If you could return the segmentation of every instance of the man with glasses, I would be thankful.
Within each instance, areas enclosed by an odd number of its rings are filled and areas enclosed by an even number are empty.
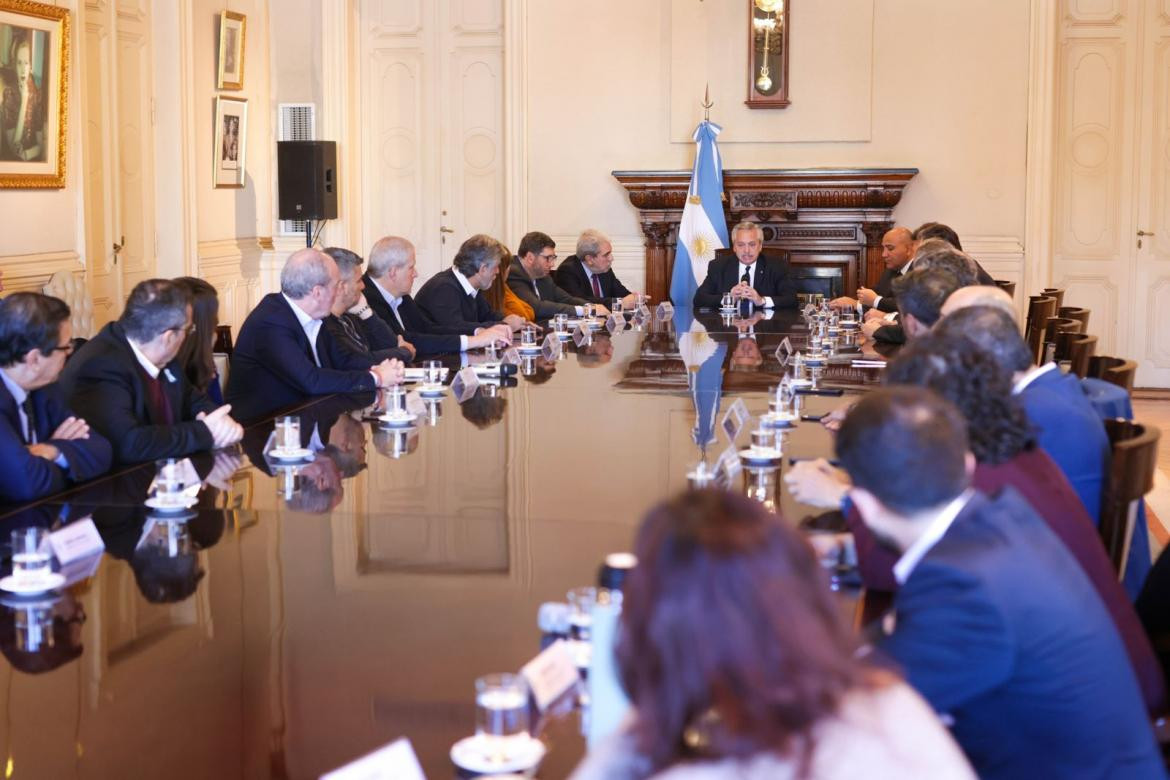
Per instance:
[[[97,336],[83,346],[69,362],[61,378],[72,407],[113,444],[115,461],[128,463],[176,457],[236,444],[242,436],[242,427],[230,416],[231,406],[217,406],[188,382],[185,371],[176,359],[185,339],[194,331],[191,300],[183,287],[167,279],[148,279],[134,286],[118,321],[107,324]]]
[[[0,502],[28,501],[60,491],[72,482],[85,480],[106,472],[111,462],[110,443],[96,431],[91,431],[85,420],[72,414],[56,381],[72,349],[70,308],[60,299],[35,293],[19,292],[0,300],[0,468]]]
[[[527,234],[521,239],[516,257],[518,262],[512,264],[506,281],[510,288],[523,302],[532,307],[536,318],[542,320],[551,318],[561,313],[571,316],[580,316],[584,314],[584,306],[588,301],[570,294],[558,286],[551,275],[557,259],[554,242],[546,233],[535,231]],[[597,305],[600,314],[609,314],[608,309],[602,305]]]
[[[268,414],[311,396],[338,393],[370,392],[402,381],[405,369],[401,361],[387,358],[371,366],[368,358],[341,349],[322,321],[330,314],[341,284],[341,277],[337,263],[328,255],[311,247],[290,255],[281,273],[281,292],[268,294],[247,317],[240,331],[232,357],[226,399],[235,406],[242,419],[251,420]]]

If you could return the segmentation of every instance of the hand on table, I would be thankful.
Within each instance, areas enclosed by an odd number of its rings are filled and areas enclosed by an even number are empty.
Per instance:
[[[802,461],[794,465],[783,478],[793,498],[799,502],[820,508],[831,509],[839,508],[851,485],[848,477],[843,470],[833,467],[824,458],[811,461]]]
[[[869,288],[862,287],[857,290],[857,299],[862,305],[871,307],[875,305],[877,298],[879,297],[875,291]]]
[[[228,403],[208,413],[199,413],[196,418],[205,424],[213,437],[213,447],[217,449],[229,446],[242,440],[243,432],[242,426],[229,416],[231,407]]]
[[[370,371],[374,372],[378,379],[377,386],[381,388],[396,384],[403,383],[405,376],[405,368],[402,362],[396,359],[388,359],[372,367]]]

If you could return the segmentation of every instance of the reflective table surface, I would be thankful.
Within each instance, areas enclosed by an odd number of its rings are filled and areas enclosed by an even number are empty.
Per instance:
[[[687,474],[703,456],[710,464],[729,446],[721,422],[731,404],[741,398],[754,419],[768,410],[769,388],[779,380],[781,341],[804,350],[804,323],[789,313],[749,324],[682,312],[571,348],[563,357],[526,362],[514,383],[480,385],[460,404],[451,388],[409,430],[394,431],[361,417],[374,398],[323,397],[296,411],[313,461],[283,466],[265,453],[274,422],[251,426],[240,451],[191,458],[203,486],[192,509],[171,520],[143,506],[156,470],[153,463],[130,469],[0,518],[0,539],[23,525],[54,526],[92,516],[107,547],[95,570],[35,609],[0,599],[0,686],[4,699],[0,727],[9,777],[316,777],[402,736],[409,737],[429,778],[457,774],[447,755],[453,743],[474,731],[474,679],[486,673],[517,670],[540,650],[537,609],[578,585],[593,584],[605,554],[629,549],[639,520],[651,505],[687,486]],[[575,715],[545,730],[548,752],[539,776],[564,778],[585,750]],[[831,439],[818,423],[804,421],[785,437],[784,458],[829,456]],[[853,368],[848,361],[828,365],[820,383],[852,394],[878,383],[880,368]],[[803,396],[804,413],[825,413],[843,402],[838,396]],[[778,506],[791,523],[813,513],[779,491]],[[737,439],[746,447],[753,418]]]

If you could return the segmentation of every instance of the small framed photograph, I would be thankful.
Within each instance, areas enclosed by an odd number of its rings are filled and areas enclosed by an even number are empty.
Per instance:
[[[213,180],[215,188],[243,188],[245,179],[245,165],[247,100],[217,96],[215,100],[215,121],[213,163]]]
[[[246,16],[226,10],[221,13],[220,24],[218,70],[218,89],[242,90],[244,81],[244,65]]]
[[[0,0],[0,188],[61,188],[65,187],[66,118],[70,48],[70,13],[66,9],[27,0]]]

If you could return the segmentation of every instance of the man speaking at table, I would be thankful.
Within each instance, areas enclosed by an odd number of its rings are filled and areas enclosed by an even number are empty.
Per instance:
[[[796,291],[790,275],[787,261],[762,255],[763,243],[763,231],[757,224],[745,221],[738,224],[733,228],[731,236],[734,256],[717,258],[709,263],[706,277],[694,295],[693,304],[695,309],[719,307],[723,295],[729,292],[739,300],[749,300],[757,308],[768,310],[776,308],[794,308],[796,304]]]
[[[330,314],[341,280],[339,269],[332,258],[316,249],[307,248],[290,255],[281,273],[281,292],[266,295],[244,321],[232,356],[227,398],[242,419],[255,419],[309,396],[336,393],[368,392],[402,381],[404,370],[401,361],[388,359],[369,367],[340,350],[327,330],[322,327],[322,320]]]

